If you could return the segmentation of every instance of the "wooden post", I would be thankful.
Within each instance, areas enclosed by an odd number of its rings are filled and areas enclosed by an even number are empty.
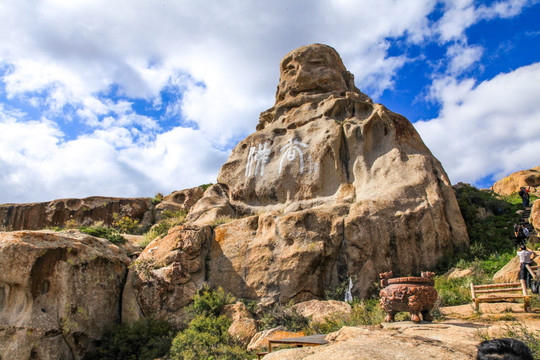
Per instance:
[[[479,304],[476,298],[474,283],[473,285],[472,281],[470,285],[471,291],[471,296],[472,300],[474,303],[474,307],[475,311],[478,311],[479,305]]]

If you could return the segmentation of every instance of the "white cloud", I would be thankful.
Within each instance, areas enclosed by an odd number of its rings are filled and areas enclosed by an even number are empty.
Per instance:
[[[0,32],[5,41],[0,42],[1,100],[4,92],[9,101],[20,102],[25,113],[14,114],[2,108],[2,125],[6,129],[0,147],[7,152],[0,154],[0,201],[31,201],[63,196],[84,196],[97,193],[124,196],[146,195],[215,181],[217,171],[226,158],[226,150],[255,129],[259,113],[272,105],[279,74],[278,62],[288,52],[301,45],[317,42],[332,45],[342,56],[345,64],[354,75],[359,88],[374,97],[395,87],[397,73],[410,59],[406,48],[433,40],[435,30],[441,41],[468,44],[463,34],[466,28],[480,20],[517,14],[527,3],[519,1],[500,1],[490,6],[474,6],[473,1],[446,1],[445,16],[435,25],[429,18],[437,5],[437,0],[381,0],[377,1],[321,0],[309,2],[225,0],[211,3],[183,0],[115,0],[73,1],[49,0],[40,2],[22,0],[0,2]],[[478,62],[483,50],[476,45],[456,45],[448,51],[449,75],[458,75]],[[449,103],[453,95],[456,104],[462,101],[463,95],[474,91],[472,84],[452,82],[445,78],[436,81],[433,94]],[[137,113],[133,104],[139,99],[167,110],[165,116],[177,118],[172,125],[162,127],[162,120]],[[390,43],[397,38],[404,52],[390,55]],[[13,137],[21,142],[8,149]],[[34,110],[43,112],[28,121]],[[73,133],[71,128],[84,129],[84,133]],[[167,91],[170,100],[161,97]],[[450,89],[439,87],[446,82]]]
[[[489,20],[497,17],[506,18],[510,18],[520,14],[524,7],[529,6],[537,2],[537,0],[503,0],[494,2],[487,6],[481,3],[477,8],[474,0],[444,0],[445,8],[444,14],[436,25],[436,29],[442,42],[446,42],[466,39],[464,31],[472,25],[482,20]]]
[[[0,178],[3,202],[43,201],[66,197],[81,197],[93,195],[122,196],[150,196],[159,191],[167,193],[172,191],[215,181],[215,169],[227,160],[228,152],[215,149],[201,131],[184,128],[178,128],[158,135],[155,141],[135,140],[133,134],[124,127],[113,126],[105,130],[97,130],[90,134],[81,136],[73,140],[66,140],[55,124],[45,119],[38,121],[17,121],[15,115],[0,107],[0,164],[2,171]]]
[[[469,46],[461,44],[454,44],[448,48],[446,56],[450,59],[449,60],[448,72],[453,75],[458,75],[467,70],[477,63],[481,58],[484,49],[480,46]]]
[[[416,127],[427,145],[442,163],[453,181],[475,182],[493,173],[496,180],[513,172],[537,166],[540,162],[540,103],[537,98],[540,93],[540,62],[496,77],[474,86],[474,80],[458,82],[452,78],[442,79],[436,82],[433,89],[433,96],[439,99],[442,104],[442,109],[438,118],[427,121],[414,123]]]

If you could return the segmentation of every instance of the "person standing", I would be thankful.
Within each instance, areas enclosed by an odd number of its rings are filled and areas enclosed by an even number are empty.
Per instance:
[[[531,260],[535,258],[536,254],[530,250],[523,244],[520,249],[516,252],[520,260],[520,266],[519,277],[524,293],[527,294],[527,289],[530,285],[531,280],[531,275],[526,266],[531,264]]]
[[[523,203],[524,209],[528,206],[529,206],[529,193],[530,189],[526,189],[525,187],[521,187],[519,193],[518,193],[521,198]]]
[[[519,247],[526,244],[526,239],[527,237],[524,230],[525,229],[523,225],[519,224],[514,224],[515,245]]]

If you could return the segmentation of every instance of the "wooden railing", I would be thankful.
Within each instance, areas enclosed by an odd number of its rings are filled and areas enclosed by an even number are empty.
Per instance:
[[[479,311],[479,304],[485,302],[499,302],[502,300],[510,300],[524,298],[524,311],[531,312],[530,301],[530,297],[527,293],[525,287],[524,289],[519,281],[514,283],[489,284],[487,285],[474,285],[472,282],[470,286],[471,290],[471,295],[475,310]]]

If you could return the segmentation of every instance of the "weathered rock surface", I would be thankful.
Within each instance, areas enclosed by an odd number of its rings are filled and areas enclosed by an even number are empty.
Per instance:
[[[237,302],[237,303],[225,306],[222,312],[222,314],[233,321],[228,330],[228,333],[237,341],[246,346],[247,346],[253,337],[257,332],[257,322],[249,312],[245,304],[241,302]]]
[[[178,282],[174,291],[182,292],[182,301],[167,310],[175,315],[203,280],[222,287],[238,298],[256,299],[263,304],[297,302],[322,298],[325,290],[334,288],[349,277],[354,277],[353,296],[367,296],[381,272],[392,270],[396,276],[415,275],[434,266],[441,257],[459,247],[468,245],[468,236],[454,193],[444,169],[427,148],[409,121],[379,104],[375,104],[354,86],[353,77],[346,69],[335,50],[325,45],[316,44],[299,48],[285,56],[280,65],[281,73],[274,106],[261,114],[257,131],[238,144],[219,172],[218,180],[190,210],[185,227],[174,230],[181,243],[207,241],[188,257],[206,260],[196,271],[196,281]],[[165,311],[166,296],[172,295],[169,282],[143,277],[132,267],[128,281],[136,289],[139,307],[144,315]],[[149,251],[151,244],[140,259],[167,268],[176,261]],[[182,254],[181,246],[168,246]],[[141,301],[150,292],[152,301]],[[197,225],[198,232],[188,227]]]
[[[451,323],[443,323],[423,324],[415,325],[411,322],[406,322],[387,324],[381,327],[345,327],[337,332],[328,334],[326,338],[330,343],[326,345],[274,351],[264,356],[263,360],[326,360],[330,359],[351,360],[421,359],[442,359],[447,360],[476,359],[476,346],[479,342],[478,331],[487,326],[479,324],[472,324],[455,321]]]
[[[346,317],[351,314],[352,307],[347,302],[334,300],[321,301],[319,300],[310,300],[293,305],[293,308],[301,315],[310,319],[311,322],[316,323],[320,323],[332,317]]]
[[[538,166],[528,170],[524,170],[516,172],[496,182],[493,186],[493,191],[501,195],[510,195],[519,192],[520,187],[524,186],[526,187],[530,187],[530,193],[535,195],[540,196],[540,166]]]
[[[80,359],[93,340],[98,340],[105,328],[119,321],[121,293],[129,261],[124,250],[105,240],[86,235],[74,230],[56,233],[51,231],[24,231],[0,233],[0,359]]]
[[[115,220],[114,213],[121,218],[125,216],[142,221],[151,204],[151,198],[117,198],[94,196],[82,199],[60,199],[49,202],[22,204],[0,204],[0,228],[5,231],[22,230],[36,230],[51,227],[64,227],[70,220],[79,225],[91,225],[100,221],[106,226],[111,226]]]
[[[131,265],[122,297],[122,320],[126,322],[132,322],[144,316],[152,316],[171,318],[179,326],[184,318],[184,307],[190,303],[197,290],[201,288],[205,280],[205,264],[207,251],[205,247],[210,243],[211,227],[201,227],[194,225],[186,225],[171,229],[166,236],[157,238],[151,242]]]
[[[168,214],[183,212],[187,213],[196,202],[202,197],[204,193],[204,189],[201,187],[196,187],[192,188],[173,192],[169,195],[165,196],[161,202],[155,206],[155,218],[156,222],[164,218]]]
[[[520,261],[518,256],[516,256],[505,265],[505,266],[495,273],[493,279],[495,283],[502,283],[517,282],[519,281]],[[538,265],[538,259],[540,259],[540,252],[534,251],[537,257],[532,260],[532,265]]]
[[[452,188],[443,168],[426,147],[409,121],[373,102],[356,88],[336,52],[330,47],[317,44],[300,48],[285,56],[281,64],[281,76],[274,107],[262,113],[257,131],[238,144],[218,174],[218,182],[225,185],[219,202],[215,193],[212,202],[222,209],[232,206],[238,216],[256,215],[215,228],[216,241],[212,246],[208,277],[209,281],[220,284],[237,296],[264,298],[269,301],[307,300],[321,296],[325,288],[332,288],[351,275],[358,275],[353,291],[356,296],[365,297],[380,272],[393,269],[395,273],[410,274],[434,266],[439,258],[456,247],[468,245],[466,229]],[[199,216],[187,217],[196,220],[209,213],[199,209]],[[205,219],[209,224],[216,216],[209,216]]]

